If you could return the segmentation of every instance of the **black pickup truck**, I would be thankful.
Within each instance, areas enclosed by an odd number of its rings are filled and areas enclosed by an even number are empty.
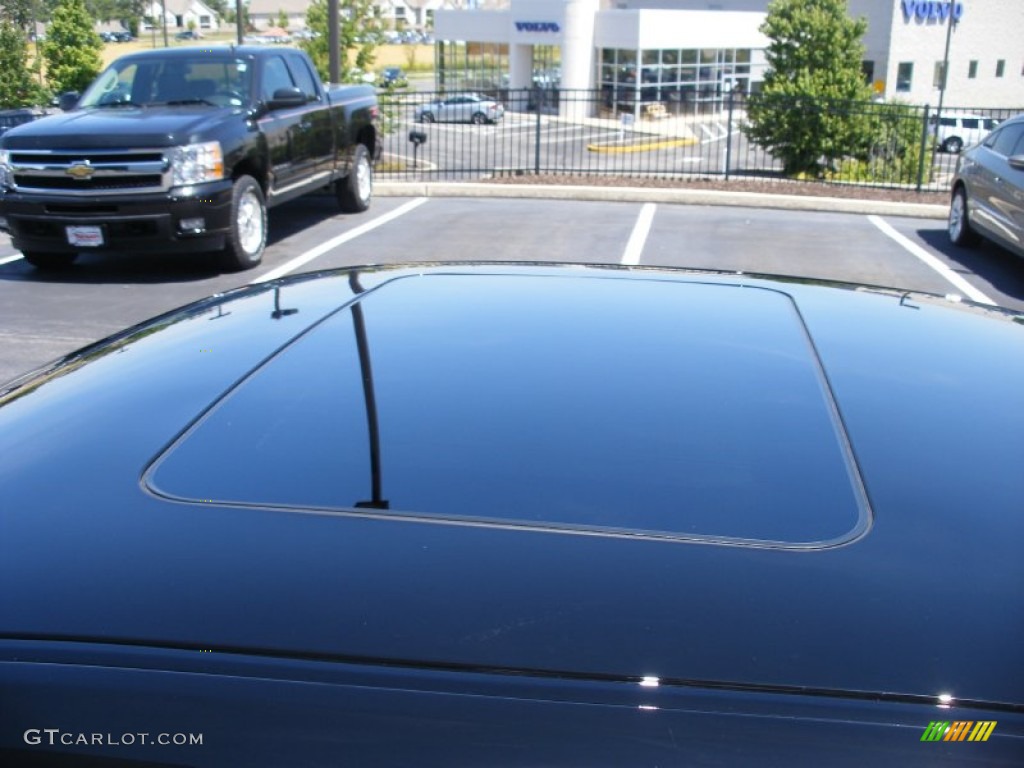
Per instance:
[[[342,210],[361,213],[370,205],[374,161],[380,152],[377,100],[372,86],[322,85],[307,55],[298,49],[251,46],[223,46],[149,50],[124,56],[104,70],[69,111],[13,128],[0,137],[0,229],[7,231],[28,262],[40,268],[67,267],[81,251],[109,250],[139,253],[220,252],[228,269],[247,269],[260,263],[267,239],[267,208],[332,185]]]

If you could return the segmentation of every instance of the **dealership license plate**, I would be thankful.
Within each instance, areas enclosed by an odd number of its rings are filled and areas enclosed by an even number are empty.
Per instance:
[[[69,245],[81,247],[95,247],[102,246],[104,242],[102,230],[100,226],[66,226],[66,232]]]

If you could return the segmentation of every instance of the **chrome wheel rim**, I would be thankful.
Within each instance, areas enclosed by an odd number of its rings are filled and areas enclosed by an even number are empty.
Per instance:
[[[263,240],[263,224],[262,209],[254,190],[247,190],[239,202],[237,214],[237,226],[239,243],[246,253],[251,254],[258,252]]]
[[[965,211],[965,205],[963,195],[958,192],[953,198],[951,203],[948,226],[950,236],[954,241],[959,239],[963,230]]]
[[[367,158],[361,155],[357,160],[355,171],[356,179],[357,192],[361,201],[365,202],[369,200],[371,194],[372,184],[372,170]]]

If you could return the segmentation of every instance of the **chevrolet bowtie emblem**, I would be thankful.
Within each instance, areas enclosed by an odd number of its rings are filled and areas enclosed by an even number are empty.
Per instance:
[[[72,165],[66,169],[66,173],[77,180],[85,180],[89,178],[94,174],[95,170],[87,161],[86,161]]]

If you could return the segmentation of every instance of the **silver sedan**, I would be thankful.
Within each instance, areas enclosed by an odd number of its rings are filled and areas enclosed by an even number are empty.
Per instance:
[[[465,93],[451,96],[430,102],[418,108],[415,114],[416,121],[424,123],[437,122],[468,122],[476,124],[493,123],[499,121],[504,113],[504,106],[499,102],[476,93]]]
[[[1024,113],[1004,122],[981,143],[964,151],[958,160],[956,176],[953,183],[948,225],[949,238],[955,245],[966,246],[973,244],[982,235],[1024,257]]]

